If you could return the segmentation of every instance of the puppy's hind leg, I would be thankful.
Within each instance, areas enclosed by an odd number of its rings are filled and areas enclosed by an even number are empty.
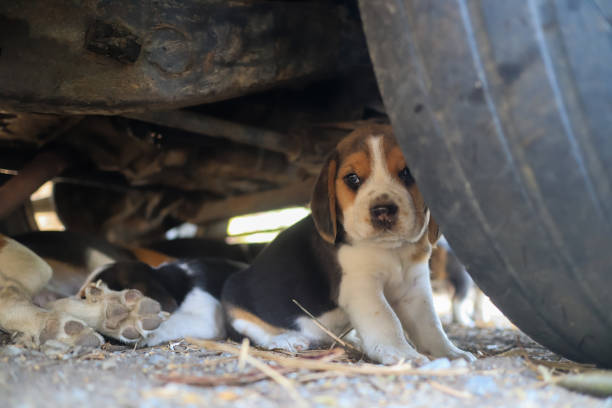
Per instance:
[[[18,341],[22,342],[29,346],[39,346],[50,340],[56,340],[69,346],[78,345],[97,347],[102,344],[103,339],[83,322],[69,315],[43,309],[34,305],[31,301],[32,297],[47,284],[52,274],[51,267],[30,250],[10,238],[0,235],[0,328],[17,336]]]

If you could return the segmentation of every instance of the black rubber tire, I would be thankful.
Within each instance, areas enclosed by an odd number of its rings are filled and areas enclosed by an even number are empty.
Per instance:
[[[404,151],[422,191],[444,233],[477,282],[491,299],[515,324],[535,340],[570,359],[612,367],[612,184],[609,176],[612,172],[612,8],[604,1],[531,0],[519,1],[479,0],[359,0],[368,44],[385,105]]]

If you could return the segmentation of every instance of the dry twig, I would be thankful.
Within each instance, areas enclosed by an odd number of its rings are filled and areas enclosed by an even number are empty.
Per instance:
[[[411,375],[427,377],[446,376],[452,376],[464,374],[470,371],[466,368],[456,368],[441,370],[419,370],[414,368],[409,364],[405,364],[389,366],[384,366],[369,364],[351,365],[331,362],[335,357],[332,353],[329,357],[316,360],[297,357],[287,357],[274,352],[265,351],[257,349],[251,349],[250,354],[257,357],[274,361],[285,368],[306,369],[317,371],[333,371],[340,372],[346,375],[350,374],[361,375],[359,374],[386,375]],[[225,352],[237,355],[240,351],[239,347],[228,343],[187,338],[187,341],[209,350],[213,350]]]
[[[300,304],[296,299],[292,299],[293,304],[294,303],[305,313],[313,320],[314,324],[318,327],[328,335],[336,342],[343,346],[343,347],[351,349],[357,352],[361,351],[350,344],[344,341],[321,323],[319,320]]]
[[[294,386],[292,382],[277,371],[268,365],[262,362],[251,356],[247,353],[244,358],[247,363],[255,367],[268,376],[274,381],[284,388],[288,393],[295,401],[299,406],[304,407],[309,407],[308,403],[297,391]]]
[[[245,385],[263,380],[269,378],[269,375],[263,373],[259,370],[252,370],[251,372],[223,375],[188,375],[176,374],[162,375],[157,377],[160,381],[178,383],[198,386],[209,387],[224,385],[230,386],[233,385]],[[279,375],[289,373],[295,371],[294,369],[287,369],[281,368],[277,370]]]
[[[249,351],[250,343],[248,338],[244,338],[241,345],[240,349],[238,365],[238,370],[241,371],[244,369],[246,363],[246,359],[245,358],[247,355]]]
[[[226,357],[212,359],[207,359],[203,361],[195,363],[183,363],[179,364],[175,363],[168,364],[165,368],[169,370],[175,370],[180,368],[203,367],[213,367],[236,360],[239,356],[230,356]]]

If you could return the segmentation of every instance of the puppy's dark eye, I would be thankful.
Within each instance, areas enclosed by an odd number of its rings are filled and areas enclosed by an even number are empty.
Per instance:
[[[344,175],[344,180],[348,187],[354,190],[358,189],[361,183],[359,176],[354,173],[351,173],[345,176]]]
[[[414,184],[415,181],[407,167],[405,167],[398,173],[399,178],[403,181],[406,186],[410,186],[410,185]]]

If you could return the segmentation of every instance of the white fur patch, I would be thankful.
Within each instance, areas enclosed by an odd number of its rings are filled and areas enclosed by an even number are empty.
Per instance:
[[[244,336],[249,337],[250,340],[257,345],[265,347],[270,341],[273,336],[269,333],[263,328],[256,324],[247,320],[241,319],[234,319],[231,324],[235,331]]]
[[[219,301],[210,294],[199,288],[195,288],[189,292],[184,300],[177,311],[176,311],[151,334],[146,341],[147,345],[151,346],[179,338],[184,337],[193,337],[205,339],[219,339],[224,338],[226,334],[222,307]]]
[[[249,338],[256,345],[269,349],[283,349],[292,352],[307,349],[310,344],[310,340],[300,332],[288,330],[278,334],[271,334],[255,323],[242,319],[234,319],[231,326],[240,334]]]
[[[270,333],[260,326],[253,322],[238,318],[232,321],[232,327],[239,333],[244,336],[249,337],[254,344],[270,349],[283,349],[292,352],[308,348],[312,344],[320,344],[329,343],[333,340],[308,317],[299,317],[296,321],[297,326],[299,327],[299,331],[289,330],[277,334]],[[320,315],[318,319],[322,324],[336,334],[339,334],[346,329],[349,323],[348,317],[342,309],[338,308]]]
[[[187,276],[194,276],[195,272],[194,271],[190,266],[190,262],[180,261],[179,262],[175,262],[175,266],[176,266],[183,270]]]
[[[347,314],[340,308],[336,308],[317,317],[317,320],[325,327],[335,334],[338,335],[348,328],[350,323]],[[303,317],[299,317],[296,322],[300,333],[314,343],[328,343],[334,340],[326,333],[318,327],[310,317],[305,316]]]
[[[414,264],[411,258],[413,246],[409,245],[398,248],[386,248],[378,246],[361,244],[363,245],[343,246],[338,250],[338,259],[343,271],[343,278],[340,285],[339,304],[347,313],[362,342],[364,350],[370,358],[385,363],[394,363],[403,358],[417,361],[425,358],[416,351],[453,358],[461,357],[471,360],[473,356],[455,347],[446,337],[434,308],[429,279],[429,269],[427,263]],[[407,331],[417,350],[410,346],[403,331]]]

